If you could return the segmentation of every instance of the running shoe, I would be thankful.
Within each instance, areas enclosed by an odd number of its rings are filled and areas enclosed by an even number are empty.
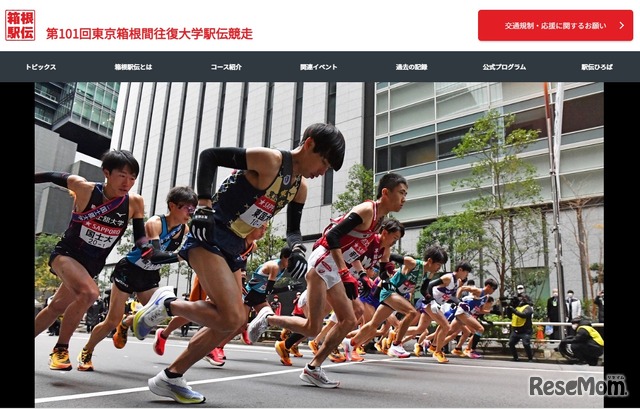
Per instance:
[[[167,310],[165,306],[165,301],[171,299],[176,299],[172,286],[160,287],[156,290],[147,304],[138,310],[134,317],[132,328],[137,339],[144,340],[151,330],[169,317]]]
[[[280,360],[283,365],[287,366],[291,366],[292,364],[290,357],[289,351],[287,349],[285,345],[285,341],[278,341],[275,343],[275,347],[276,351],[280,357]]]
[[[329,354],[329,358],[332,362],[337,363],[345,362],[347,360],[346,359],[345,355],[340,352],[338,348],[336,348]]]
[[[382,353],[383,351],[382,345],[380,340],[374,343],[374,346],[377,351]]]
[[[407,353],[402,344],[392,344],[389,349],[387,355],[394,357],[403,358],[408,358],[411,354]]]
[[[361,357],[358,351],[359,347],[355,347],[350,344],[351,339],[345,339],[349,345],[350,351],[350,353],[349,360],[353,362],[361,362],[365,359]]]
[[[341,344],[344,350],[344,354],[346,362],[351,360],[351,356],[354,349],[349,338],[344,338]]]
[[[153,345],[153,349],[155,353],[159,355],[163,355],[165,350],[166,339],[162,337],[163,331],[165,330],[161,329],[157,329]]]
[[[315,339],[308,342],[308,345],[314,355],[316,354],[319,349],[319,346]]]
[[[219,347],[214,349],[218,351],[218,355],[222,360],[226,360],[227,358],[225,353],[223,347]]]
[[[477,359],[482,358],[482,355],[473,350],[467,349],[465,349],[463,353],[466,356],[473,359]]]
[[[350,360],[353,362],[360,362],[364,361],[364,358],[360,356],[356,349],[354,349],[351,353],[351,355]]]
[[[284,342],[291,333],[291,331],[285,328],[283,328],[280,333],[280,339]]]
[[[218,348],[214,348],[210,353],[206,355],[206,356],[202,358],[209,363],[214,366],[223,366],[226,362],[223,360]]]
[[[395,330],[391,330],[389,331],[388,342],[389,346],[396,340],[396,336],[397,334]]]
[[[303,355],[299,350],[297,343],[296,345],[293,345],[290,349],[290,351],[295,357],[299,358],[303,357]]]
[[[94,369],[92,362],[92,352],[89,352],[87,349],[83,348],[77,359],[79,364],[77,369],[80,371],[93,371]]]
[[[461,348],[455,348],[450,352],[454,355],[459,356],[465,356],[466,354],[466,349],[464,353]]]
[[[115,348],[120,349],[124,348],[127,342],[128,331],[129,327],[125,325],[123,320],[118,325],[112,339]]]
[[[439,351],[438,351],[433,354],[433,355],[438,361],[440,363],[445,363],[449,362],[444,353],[445,352]]]
[[[388,339],[389,338],[383,338],[380,343],[381,344],[381,348],[380,352],[384,354],[387,354],[390,346],[391,344]]]
[[[430,344],[427,349],[428,352],[432,354],[434,354],[436,351],[436,349],[435,345],[431,344]]]
[[[268,306],[262,308],[254,319],[250,322],[247,330],[250,341],[253,343],[257,342],[261,335],[266,331],[269,326],[268,317],[274,314],[273,310]]]
[[[385,354],[387,353],[388,349],[390,344],[387,337],[383,337],[380,341],[380,344],[381,348],[379,351]]]
[[[300,379],[306,382],[322,388],[335,388],[339,386],[340,382],[328,379],[323,369],[319,366],[312,370],[307,364],[304,368],[300,376]]]
[[[72,365],[69,358],[69,353],[67,348],[54,348],[52,353],[50,355],[49,365],[51,370],[72,370]]]
[[[171,398],[179,403],[188,404],[201,403],[207,399],[201,394],[192,390],[192,389],[187,383],[183,376],[176,378],[168,378],[163,370],[154,377],[148,380],[148,385],[151,392],[157,395]]]
[[[416,342],[414,346],[414,352],[415,356],[419,356],[418,357],[422,355],[422,345],[421,347],[420,343]]]
[[[241,339],[244,344],[248,345],[252,345],[252,343],[249,337],[246,326],[242,331],[241,334]]]
[[[366,355],[366,353],[365,348],[361,345],[356,348],[356,352],[360,355]]]

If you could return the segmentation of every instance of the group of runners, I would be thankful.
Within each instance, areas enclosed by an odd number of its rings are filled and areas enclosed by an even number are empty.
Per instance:
[[[187,384],[184,374],[202,358],[217,366],[224,364],[224,345],[239,334],[246,343],[255,342],[271,325],[291,331],[275,348],[285,366],[289,355],[304,338],[314,338],[314,355],[299,374],[302,381],[324,388],[335,388],[341,383],[328,378],[321,365],[341,344],[350,360],[358,356],[357,349],[377,335],[383,323],[390,322],[393,312],[404,316],[396,323],[395,338],[388,347],[391,354],[400,358],[408,356],[401,342],[424,325],[423,315],[439,325],[428,348],[439,362],[447,362],[442,349],[453,331],[482,332],[471,320],[488,303],[493,282],[480,289],[463,285],[472,267],[461,261],[453,272],[431,280],[449,258],[444,248],[435,245],[425,248],[421,259],[391,254],[391,247],[405,234],[403,225],[388,215],[402,210],[408,191],[407,179],[396,173],[385,174],[377,184],[375,200],[366,200],[329,224],[308,255],[299,230],[310,179],[323,176],[330,168],[337,172],[342,167],[346,148],[344,136],[333,124],[315,123],[305,130],[299,146],[290,151],[267,148],[220,147],[204,149],[199,156],[195,190],[186,186],[173,187],[167,196],[167,212],[144,221],[144,199],[131,191],[139,172],[139,164],[130,152],[122,150],[107,151],[102,160],[105,182],[91,182],[80,176],[61,172],[40,172],[35,175],[35,183],[51,182],[72,191],[75,200],[70,224],[51,255],[49,266],[62,282],[52,301],[35,318],[35,336],[48,328],[60,314],[64,316],[58,339],[50,355],[50,369],[70,371],[69,342],[85,311],[101,295],[95,280],[131,219],[135,246],[116,266],[112,275],[110,310],[104,322],[98,324],[77,357],[79,371],[92,371],[92,349],[115,328],[114,343],[117,348],[124,348],[129,331],[142,340],[161,323],[169,322],[167,329],[155,331],[154,351],[162,356],[168,335],[183,322],[194,322],[201,326],[176,359],[147,382],[151,392],[184,403],[201,403],[207,398]],[[287,206],[286,245],[277,259],[263,264],[243,286],[242,277],[248,256],[265,232],[268,221]],[[160,287],[159,267],[184,259],[194,271],[197,279],[188,301],[177,297],[172,287]],[[300,290],[300,286],[276,287],[275,282],[285,274],[307,288],[299,298],[297,312],[292,315],[276,315],[267,302],[267,296],[279,291]],[[133,316],[124,316],[124,303],[133,292],[144,305]],[[407,299],[422,279],[422,299],[417,310]],[[233,170],[214,192],[213,187],[219,166]],[[445,315],[444,304],[457,304],[455,319],[462,324],[450,324]],[[469,291],[473,298],[457,300],[461,291]],[[324,319],[333,310],[333,324],[324,326]],[[256,317],[247,325],[250,308],[256,310]],[[377,281],[371,279],[376,265],[380,267]]]

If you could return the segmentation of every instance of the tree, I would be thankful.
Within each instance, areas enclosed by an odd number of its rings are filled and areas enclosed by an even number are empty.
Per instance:
[[[34,260],[34,270],[35,274],[34,279],[34,289],[37,297],[39,293],[42,299],[44,299],[46,293],[53,292],[61,283],[61,281],[55,274],[51,273],[48,263],[50,256],[61,237],[57,235],[41,234],[36,237],[35,244],[36,256]]]
[[[367,200],[373,200],[375,197],[373,177],[373,171],[360,164],[355,164],[349,169],[348,176],[348,181],[345,187],[345,192],[339,195],[337,200],[332,205],[334,214],[336,212],[340,215],[345,214],[355,206]]]
[[[483,234],[484,236],[483,218],[472,212],[466,211],[457,215],[440,217],[428,226],[421,230],[417,246],[417,253],[421,255],[426,247],[433,244],[438,244],[442,246],[447,250],[452,268],[455,263],[460,260],[472,260],[476,258],[483,246]],[[477,270],[481,281],[485,278],[481,267]]]
[[[540,210],[532,206],[541,202],[540,187],[536,179],[537,169],[519,156],[530,144],[537,141],[540,130],[510,129],[515,121],[515,115],[507,115],[503,117],[495,110],[489,110],[485,116],[476,121],[470,130],[462,138],[460,144],[451,150],[459,159],[468,156],[475,158],[471,165],[469,177],[456,180],[452,183],[453,189],[473,189],[478,195],[464,204],[465,209],[485,218],[482,257],[491,261],[496,269],[501,284],[499,296],[504,296],[507,272],[514,274],[518,267],[522,266],[529,249],[541,248]]]

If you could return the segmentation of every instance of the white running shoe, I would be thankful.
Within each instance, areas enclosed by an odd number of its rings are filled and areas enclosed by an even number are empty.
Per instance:
[[[397,344],[399,345],[392,344],[389,349],[387,355],[400,358],[408,358],[411,354],[407,353],[402,344]]]
[[[206,399],[203,395],[193,390],[187,383],[183,376],[171,379],[166,376],[164,369],[154,377],[148,380],[148,386],[151,392],[157,395],[171,398],[175,400],[176,402],[186,404],[201,403],[205,401]]]
[[[350,338],[344,338],[342,342],[342,344],[344,351],[345,356],[347,361],[351,361],[352,351],[353,353],[353,347],[350,342]]]
[[[166,319],[169,318],[164,302],[167,298],[176,298],[176,297],[171,286],[165,286],[157,289],[152,296],[148,303],[144,306],[135,314],[132,326],[133,332],[137,339],[144,340],[151,330]]]
[[[249,324],[247,331],[249,339],[252,343],[257,342],[260,336],[266,331],[269,326],[268,321],[268,317],[275,314],[269,305],[261,309],[257,315]]]
[[[339,386],[340,382],[328,379],[323,369],[319,366],[312,370],[308,367],[308,363],[304,368],[300,376],[300,379],[308,383],[312,384],[321,388],[335,388]]]

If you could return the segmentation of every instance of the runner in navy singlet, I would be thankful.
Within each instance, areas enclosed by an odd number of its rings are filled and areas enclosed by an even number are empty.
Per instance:
[[[61,172],[43,172],[35,174],[35,183],[53,183],[69,190],[74,198],[74,205],[69,226],[51,254],[49,263],[52,273],[58,276],[62,282],[53,299],[35,318],[35,337],[49,327],[60,315],[64,316],[57,342],[50,356],[50,370],[72,370],[68,349],[70,340],[85,312],[101,294],[94,278],[101,272],[107,257],[113,249],[127,227],[129,220],[133,219],[134,239],[142,246],[148,246],[144,230],[144,202],[142,196],[130,192],[139,173],[139,164],[130,151],[114,150],[106,153],[102,159],[102,169],[105,179],[104,183],[89,182],[82,176]],[[146,249],[148,256],[153,252]]]

